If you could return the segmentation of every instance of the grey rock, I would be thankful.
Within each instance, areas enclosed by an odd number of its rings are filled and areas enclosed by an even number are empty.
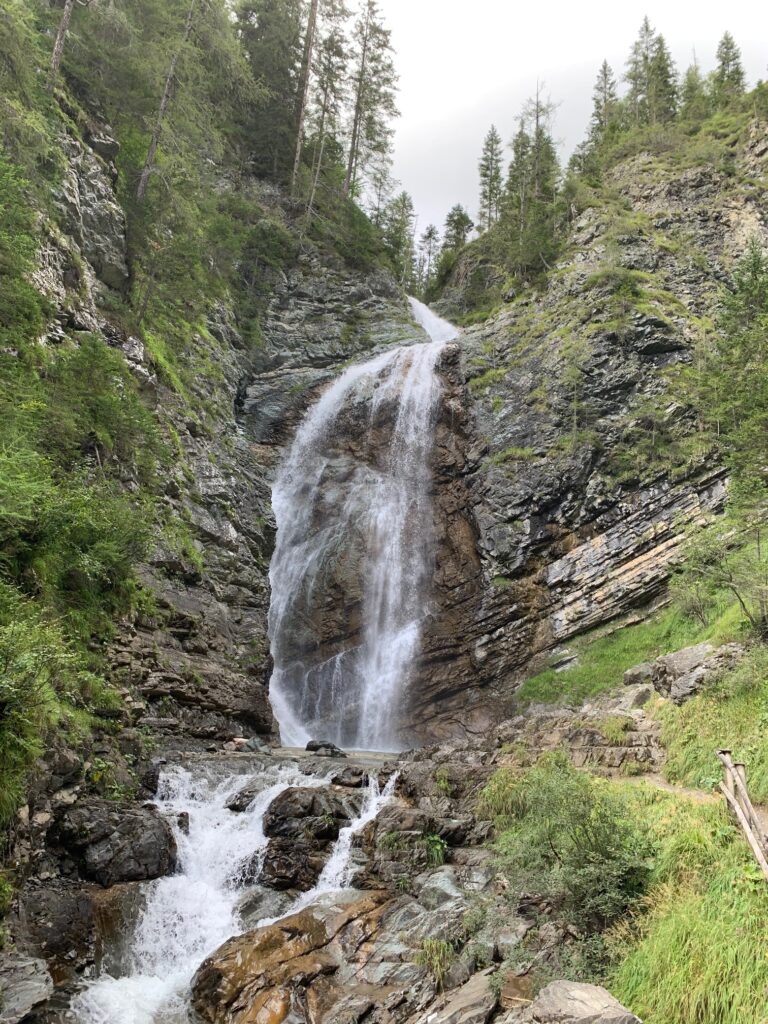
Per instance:
[[[118,806],[108,801],[89,799],[80,801],[65,813],[54,830],[55,836],[74,857],[84,877],[98,882],[107,887],[121,882],[153,879],[172,873],[176,865],[176,844],[171,827],[153,806]]]
[[[644,662],[625,671],[624,676],[624,684],[628,686],[632,686],[644,683],[650,682],[653,675],[653,667],[652,663]]]
[[[18,1024],[34,1009],[49,998],[55,989],[45,961],[14,953],[0,953],[0,1023],[5,1024]]]
[[[562,981],[556,981],[545,987],[522,1018],[534,1024],[643,1024],[637,1017],[625,1008],[604,988],[592,985]]]
[[[490,987],[491,969],[477,974],[450,995],[443,1006],[435,1011],[431,1009],[417,1020],[419,1024],[473,1024],[487,1024],[492,1018],[498,1004],[498,998]]]
[[[652,679],[655,689],[661,694],[679,704],[688,699],[724,671],[732,668],[744,654],[743,645],[732,643],[716,648],[711,643],[703,643],[659,657],[652,665]]]

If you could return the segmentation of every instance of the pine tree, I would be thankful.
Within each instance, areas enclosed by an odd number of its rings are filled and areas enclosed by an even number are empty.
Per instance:
[[[296,104],[302,57],[301,0],[242,0],[237,13],[239,35],[255,79],[264,89],[263,99],[252,111],[247,125],[251,165],[255,173],[281,181],[289,179],[295,151],[296,135]]]
[[[686,71],[683,77],[680,93],[680,115],[683,120],[693,123],[700,123],[709,115],[711,107],[710,97],[705,80],[700,71],[698,65],[695,61]]]
[[[438,229],[434,224],[429,224],[423,233],[419,241],[419,270],[418,281],[419,291],[422,297],[432,283],[436,266],[437,258],[440,247],[440,237]]]
[[[382,154],[371,159],[368,175],[369,215],[377,228],[382,226],[385,209],[399,183],[392,177],[392,157],[388,154]]]
[[[518,130],[511,144],[512,153],[504,196],[503,214],[501,223],[505,261],[519,277],[528,277],[548,269],[557,252],[557,207],[560,170],[551,130],[551,119],[555,109],[552,103],[544,100],[539,86],[535,97],[527,103],[521,116]]]
[[[291,192],[295,193],[302,153],[305,122],[309,96],[310,81],[313,69],[317,23],[319,0],[310,0],[308,12],[304,46],[304,50],[298,85],[296,119],[296,142],[293,168],[291,178]]]
[[[456,204],[450,210],[445,220],[443,250],[459,250],[466,244],[469,234],[474,227],[474,223],[465,208],[460,204]]]
[[[625,79],[629,85],[627,100],[635,124],[656,124],[668,122],[675,117],[677,102],[677,88],[675,67],[663,37],[655,33],[647,16],[643,21],[638,39],[633,46],[627,66]]]
[[[321,9],[321,38],[316,50],[316,57],[314,65],[315,87],[309,115],[313,133],[312,181],[307,207],[307,218],[311,221],[316,195],[330,150],[335,161],[341,156],[341,120],[347,85],[346,78],[348,54],[343,28],[343,23],[348,14],[346,7],[337,0],[327,0]]]
[[[387,152],[391,145],[391,119],[396,116],[395,93],[397,76],[392,58],[391,33],[383,25],[377,0],[365,0],[363,8],[353,30],[353,98],[350,139],[344,190],[345,194],[355,193],[360,176],[372,157]]]
[[[389,203],[384,216],[384,232],[385,244],[398,282],[409,291],[412,287],[414,282],[415,258],[414,233],[415,229],[415,213],[412,197],[404,190]]]
[[[176,71],[183,47],[187,44],[191,35],[197,10],[197,0],[191,0],[186,16],[182,38],[173,51],[165,78],[164,87],[143,168],[139,180],[136,193],[136,199],[140,202],[144,199],[150,176],[154,168],[162,130],[176,83]]]
[[[480,185],[480,207],[479,220],[481,225],[485,230],[490,229],[499,218],[503,191],[502,170],[502,139],[496,128],[493,124],[485,138],[479,163]]]
[[[617,123],[619,107],[617,84],[614,74],[608,62],[604,60],[600,68],[593,92],[593,110],[590,128],[590,141],[594,144],[598,144],[605,140]]]
[[[732,35],[726,31],[719,44],[716,52],[717,66],[712,79],[715,102],[719,106],[726,106],[739,96],[743,95],[745,88],[745,75],[741,57],[741,53]]]
[[[666,123],[671,121],[676,117],[678,98],[677,71],[663,36],[658,35],[655,43],[651,68],[651,87],[648,98],[651,124]]]

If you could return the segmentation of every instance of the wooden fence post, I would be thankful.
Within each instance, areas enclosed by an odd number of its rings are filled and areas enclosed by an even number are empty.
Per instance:
[[[743,763],[734,763],[729,750],[724,749],[717,752],[724,767],[724,778],[719,787],[744,833],[756,859],[766,879],[768,880],[768,838],[763,831],[761,822],[748,795],[746,767]]]

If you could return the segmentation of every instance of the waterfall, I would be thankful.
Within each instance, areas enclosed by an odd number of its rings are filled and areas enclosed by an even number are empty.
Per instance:
[[[440,392],[436,364],[442,349],[458,332],[415,299],[410,300],[414,315],[433,341],[383,352],[363,364],[351,366],[328,388],[303,421],[273,486],[273,504],[277,525],[277,542],[270,569],[271,595],[269,630],[274,666],[269,693],[284,745],[301,747],[310,739],[326,739],[353,749],[393,751],[403,748],[400,718],[406,690],[418,652],[423,620],[430,610],[430,592],[434,571],[434,529],[431,496],[431,459]]]
[[[146,902],[137,919],[118,978],[105,973],[75,998],[72,1009],[79,1024],[185,1024],[188,1020],[188,986],[201,961],[231,936],[242,931],[238,910],[244,875],[257,876],[268,843],[263,830],[263,815],[277,795],[291,786],[321,786],[326,780],[304,776],[297,766],[270,767],[250,775],[229,775],[224,781],[180,768],[171,768],[162,775],[157,804],[174,827],[179,853],[180,873],[145,885]],[[234,813],[226,808],[227,801],[250,781],[264,786],[244,813]],[[178,827],[176,820],[181,812],[189,813],[189,834]]]

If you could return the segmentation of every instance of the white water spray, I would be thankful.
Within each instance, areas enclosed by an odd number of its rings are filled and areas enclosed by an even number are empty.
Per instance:
[[[263,818],[273,799],[290,786],[324,786],[328,779],[303,775],[295,765],[286,767],[270,767],[250,775],[230,776],[223,782],[176,767],[164,773],[158,795],[159,807],[173,823],[181,812],[189,812],[189,835],[175,828],[182,873],[147,884],[146,905],[136,922],[123,977],[102,976],[76,997],[71,1009],[78,1024],[190,1024],[189,993],[191,980],[202,961],[228,939],[244,929],[238,911],[245,877],[258,878],[268,842],[263,830]],[[325,895],[348,887],[353,838],[375,817],[393,795],[397,776],[393,775],[381,791],[375,778],[370,778],[359,814],[346,828],[342,829],[315,887],[295,900],[281,917],[300,911]],[[248,783],[264,784],[244,813],[229,811],[225,804]],[[278,918],[259,921],[259,925],[269,924]]]
[[[242,928],[238,910],[244,873],[258,876],[267,844],[263,829],[263,814],[277,795],[290,786],[322,785],[326,780],[306,777],[295,767],[270,767],[248,776],[237,775],[217,780],[177,767],[163,773],[157,803],[173,825],[180,812],[189,812],[189,835],[175,827],[181,873],[146,885],[146,903],[131,938],[124,977],[102,976],[77,997],[72,1007],[79,1024],[185,1024],[188,1020],[188,990],[190,981],[203,959]],[[227,801],[251,781],[264,786],[244,813],[236,814],[226,808]]]
[[[280,917],[286,917],[299,912],[330,893],[335,893],[350,887],[352,882],[352,848],[354,839],[370,822],[375,820],[380,812],[390,801],[393,797],[399,773],[394,773],[381,790],[375,777],[370,775],[360,812],[345,828],[341,829],[327,861],[314,887],[297,898],[294,902]],[[281,918],[266,918],[259,921],[259,927],[271,924]]]
[[[434,535],[430,465],[440,393],[436,364],[443,346],[458,332],[413,298],[413,313],[434,341],[386,352],[363,364],[350,367],[326,391],[302,423],[273,488],[273,506],[279,531],[270,570],[272,598],[268,622],[274,666],[269,693],[284,745],[302,746],[310,739],[327,739],[349,748],[394,751],[403,747],[400,723],[404,694],[418,653],[422,623],[430,608],[429,594],[434,571]],[[341,644],[324,634],[329,609],[349,635]]]

